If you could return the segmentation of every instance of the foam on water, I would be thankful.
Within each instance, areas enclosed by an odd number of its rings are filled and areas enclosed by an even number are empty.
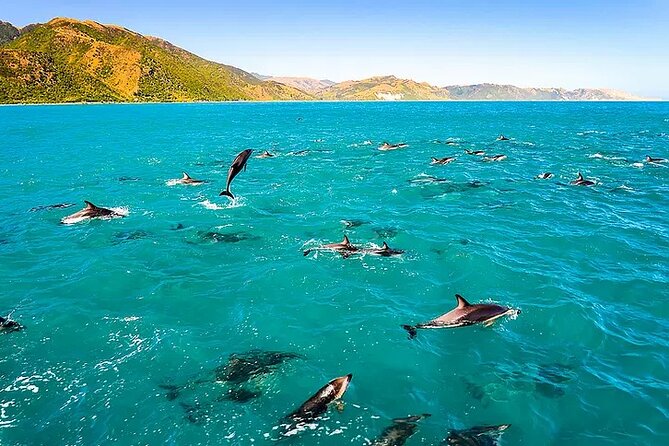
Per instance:
[[[431,412],[406,444],[440,444],[450,429],[509,423],[500,445],[632,445],[669,443],[668,407],[669,333],[669,170],[644,162],[645,155],[667,158],[668,103],[298,103],[173,104],[1,107],[0,222],[0,315],[11,314],[26,330],[0,334],[0,444],[202,444],[260,444],[279,438],[284,418],[333,377],[353,373],[342,414],[332,407],[324,419],[283,442],[327,446],[365,443],[377,438],[395,417]],[[401,325],[443,314],[455,307],[455,292],[474,302],[492,302],[523,310],[520,315],[500,319],[491,327],[476,326],[450,330],[426,330],[410,341]],[[214,370],[229,363],[229,355],[255,349],[298,353],[305,358],[250,379],[242,388],[214,379]],[[128,217],[64,227],[59,221],[77,208],[30,212],[31,208],[51,203],[80,203],[85,199],[98,203],[123,203]],[[345,233],[356,246],[377,247],[384,241],[405,254],[391,258],[318,252],[304,258],[303,249],[341,240]],[[270,161],[252,158],[230,186],[236,198],[219,197],[231,160],[246,147],[278,147],[284,155]],[[464,148],[508,155],[502,163],[487,163],[463,153],[453,165],[435,171],[430,157],[461,154]],[[166,187],[166,179],[196,164],[199,175],[212,181],[197,188]],[[589,188],[568,186],[579,171],[598,184]],[[160,383],[194,383],[185,390],[167,395]],[[403,150],[379,152],[380,141],[409,143]],[[202,238],[214,230],[222,234],[215,244]],[[553,179],[535,181],[538,172],[553,172]],[[433,143],[437,141],[460,141],[460,147]],[[502,133],[513,141],[494,141]]]

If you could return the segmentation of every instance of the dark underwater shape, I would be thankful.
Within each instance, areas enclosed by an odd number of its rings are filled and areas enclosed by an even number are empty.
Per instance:
[[[237,388],[233,388],[229,389],[221,396],[216,401],[229,401],[238,403],[242,404],[250,401],[261,396],[263,392],[256,390],[251,390],[244,387]]]
[[[146,238],[150,236],[149,232],[142,230],[133,230],[131,231],[123,231],[115,233],[113,237],[113,244],[119,244],[124,242]]]
[[[465,446],[495,446],[499,444],[499,439],[502,433],[511,426],[508,424],[503,425],[489,426],[479,426],[464,430],[454,430],[450,431],[448,437],[442,442],[442,446],[450,445]]]
[[[254,240],[260,239],[257,236],[244,232],[223,233],[212,231],[202,231],[198,233],[199,239],[204,242],[211,242],[216,243],[220,242],[225,243],[238,243],[243,241]]]
[[[305,357],[296,353],[273,351],[252,350],[248,352],[239,354],[231,354],[228,359],[227,363],[214,369],[215,380],[239,384],[244,383],[258,376],[273,372],[276,367],[287,361],[294,359],[301,359]]]
[[[374,440],[371,444],[371,446],[403,446],[406,442],[416,431],[418,427],[417,422],[424,418],[432,416],[429,414],[421,414],[423,415],[410,416],[403,418],[399,418],[393,419],[393,424],[385,428],[379,437]]]
[[[33,212],[45,210],[58,209],[68,208],[76,205],[73,203],[61,203],[59,204],[37,206],[30,209],[30,212]]]

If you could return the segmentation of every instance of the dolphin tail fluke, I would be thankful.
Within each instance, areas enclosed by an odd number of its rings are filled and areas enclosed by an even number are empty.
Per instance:
[[[407,325],[402,325],[402,329],[403,327],[408,333],[409,339],[414,339],[417,335],[417,329],[415,326]]]
[[[230,198],[230,199],[234,199],[234,197],[232,193],[227,190],[220,192],[219,196],[226,196]]]
[[[309,255],[311,253],[312,249],[308,249],[304,251],[303,254],[305,256]]]

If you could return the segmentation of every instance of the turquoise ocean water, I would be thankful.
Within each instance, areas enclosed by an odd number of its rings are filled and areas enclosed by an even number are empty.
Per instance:
[[[669,443],[669,167],[640,163],[646,155],[669,158],[669,103],[241,103],[237,104],[37,106],[0,108],[0,312],[26,325],[24,331],[0,334],[0,445],[194,444],[271,444],[281,419],[331,378],[353,373],[342,413],[332,408],[317,429],[280,442],[287,445],[365,445],[378,436],[394,417],[431,412],[407,445],[438,445],[450,430],[480,425],[510,423],[501,445],[647,445]],[[228,360],[229,355],[255,349],[303,354],[250,383],[258,396],[245,402],[226,400],[227,384],[200,382],[170,400],[161,385],[191,383]],[[493,301],[523,310],[517,318],[500,320],[495,326],[423,331],[411,341],[399,325],[426,321],[453,308],[457,292],[474,301]],[[302,256],[303,249],[340,240],[345,233],[354,244],[382,244],[407,251],[401,258],[342,257],[324,252]],[[82,207],[84,198],[102,206],[128,208],[127,218],[67,225],[59,220]],[[233,183],[234,203],[219,195],[234,155],[246,148],[276,153],[275,159],[252,159]],[[490,164],[464,154],[464,148],[509,155],[505,161]],[[211,182],[199,187],[167,186],[184,171]],[[593,188],[564,186],[580,172],[598,182]],[[375,149],[383,141],[408,143],[410,147],[385,153]],[[451,165],[430,166],[430,157],[459,156]],[[32,207],[75,202],[74,208],[30,211]],[[532,179],[545,170],[556,174],[551,180]],[[513,140],[494,142],[501,132]]]

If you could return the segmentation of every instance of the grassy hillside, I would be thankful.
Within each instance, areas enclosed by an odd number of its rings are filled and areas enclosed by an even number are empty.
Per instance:
[[[384,76],[382,77],[375,77],[359,81],[347,81],[336,84],[323,90],[320,95],[323,99],[334,100],[439,100],[448,99],[448,92],[426,83],[419,83],[412,80],[400,79],[394,76]]]
[[[158,38],[146,37],[116,25],[102,25],[97,22],[58,18],[47,23],[35,26],[0,47],[0,102],[7,103],[29,102],[127,101],[188,101],[211,100],[269,100],[312,99],[310,95],[292,87],[275,82],[264,82],[237,68],[208,61]]]

